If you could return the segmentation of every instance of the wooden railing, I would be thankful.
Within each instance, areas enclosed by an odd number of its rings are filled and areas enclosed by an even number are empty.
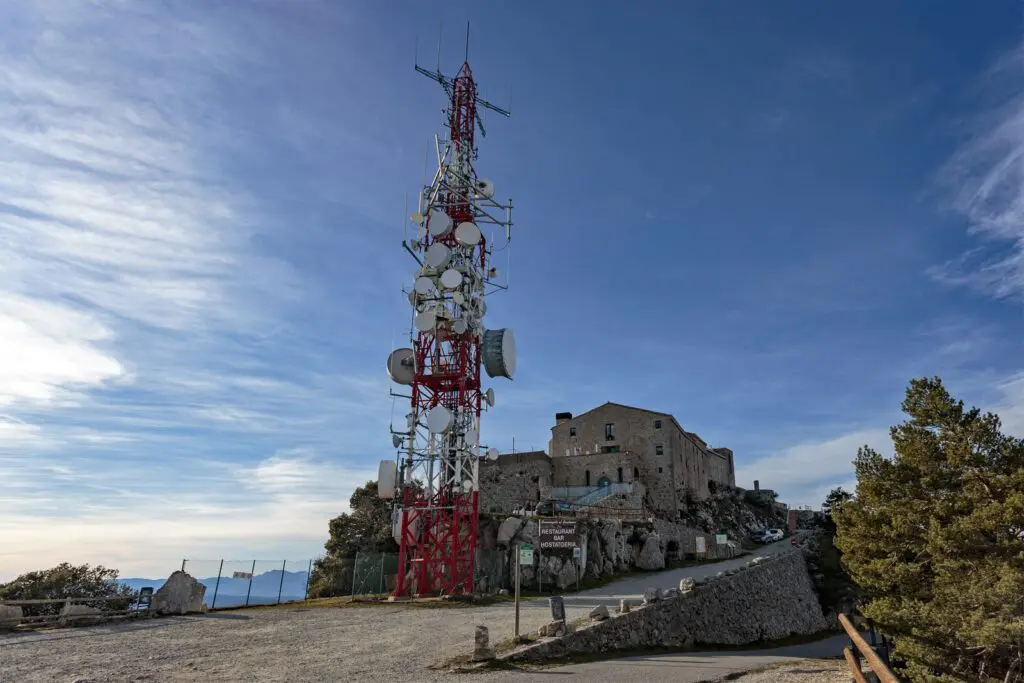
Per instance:
[[[869,664],[869,672],[874,675],[871,680],[876,680],[882,683],[900,683],[890,669],[888,664],[865,639],[845,614],[839,614],[839,621],[851,640],[851,645],[844,648],[844,656],[855,683],[869,683],[869,679],[864,676],[861,665],[861,656]],[[882,644],[888,660],[888,642],[882,635]],[[872,627],[871,633],[874,642],[874,631]]]
[[[140,593],[136,592],[130,595],[111,597],[89,597],[46,599],[0,600],[0,605],[27,607],[45,605],[81,605],[92,606],[98,603],[104,606],[97,614],[65,615],[59,613],[31,616],[22,616],[14,626],[25,626],[32,627],[62,623],[67,624],[79,621],[98,620],[147,616],[151,614],[149,601],[140,599]],[[128,608],[114,610],[105,608],[107,603],[126,603]]]

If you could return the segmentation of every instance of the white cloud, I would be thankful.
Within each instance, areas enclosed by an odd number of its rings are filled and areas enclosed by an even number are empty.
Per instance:
[[[1000,103],[978,121],[970,139],[958,152],[944,171],[944,180],[955,188],[954,208],[969,219],[971,233],[998,244],[998,250],[977,248],[959,258],[933,270],[932,274],[939,279],[976,288],[998,298],[1024,298],[1024,86],[1024,48],[1017,48],[998,63],[990,73],[986,84],[994,90],[999,87]]]
[[[750,489],[754,480],[759,480],[762,487],[776,489],[784,501],[794,505],[808,505],[818,507],[832,488],[841,486],[852,493],[856,485],[853,464],[858,448],[865,445],[888,457],[895,454],[888,428],[866,428],[821,441],[813,441],[792,446],[739,467],[736,474],[737,485]],[[1024,438],[1024,372],[977,388],[994,399],[990,406],[981,406],[983,411],[990,410],[1000,416],[1004,433]],[[902,415],[895,421],[902,421],[906,417]],[[971,402],[965,401],[970,408]]]
[[[1004,432],[1024,439],[1024,373],[1019,373],[1001,382],[997,387],[1001,397],[993,411],[1000,416]]]
[[[887,429],[869,429],[850,432],[824,441],[803,443],[786,448],[778,452],[737,468],[736,477],[737,485],[751,489],[754,480],[759,480],[762,487],[776,490],[784,501],[792,505],[804,505],[819,506],[824,499],[818,495],[838,485],[848,486],[853,477],[853,464],[858,448],[866,445],[885,455],[892,455],[892,443]]]
[[[286,261],[259,251],[261,235],[281,228],[273,209],[224,169],[249,158],[251,141],[231,123],[220,90],[227,79],[250,83],[259,49],[237,41],[234,27],[248,17],[213,13],[200,26],[153,5],[99,1],[88,4],[39,2],[0,7],[0,24],[19,25],[18,41],[0,46],[0,254],[0,469],[0,576],[68,560],[105,563],[131,573],[164,572],[186,554],[217,557],[234,552],[294,552],[307,557],[320,550],[330,518],[344,510],[352,489],[374,475],[348,463],[371,454],[372,443],[387,444],[387,382],[306,343],[307,282]]]
[[[193,460],[181,463],[157,464],[145,471],[126,471],[116,466],[46,460],[6,471],[1,460],[0,469],[6,480],[0,492],[0,510],[9,504],[13,513],[0,516],[0,538],[4,538],[4,553],[0,553],[0,581],[25,571],[46,567],[63,561],[99,563],[118,568],[123,575],[164,576],[179,565],[182,557],[242,559],[264,549],[279,554],[279,559],[306,559],[322,551],[329,519],[347,510],[352,489],[375,477],[376,473],[359,467],[345,467],[303,452],[289,451],[266,458],[251,467],[229,462]],[[142,488],[134,485],[141,478],[146,482]],[[7,549],[16,549],[18,554],[6,554]]]

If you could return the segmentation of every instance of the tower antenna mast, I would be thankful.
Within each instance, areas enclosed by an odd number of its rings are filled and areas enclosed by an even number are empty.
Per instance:
[[[512,329],[485,329],[483,319],[487,311],[485,295],[506,287],[499,282],[497,269],[490,265],[493,248],[483,236],[499,226],[510,236],[512,203],[496,201],[493,182],[478,177],[475,166],[478,154],[475,132],[486,135],[479,112],[487,108],[507,118],[510,113],[480,97],[468,60],[469,27],[467,23],[465,62],[455,77],[415,65],[415,70],[441,85],[447,97],[446,119],[447,139],[438,141],[438,166],[431,180],[422,187],[416,212],[410,217],[416,226],[416,238],[402,245],[416,261],[412,288],[405,292],[414,311],[410,347],[393,350],[386,364],[392,380],[409,388],[410,409],[404,429],[392,430],[392,442],[398,452],[397,460],[380,462],[378,495],[394,500],[393,533],[399,545],[399,566],[393,595],[469,594],[473,591],[479,510],[479,461],[483,447],[487,457],[497,457],[497,450],[481,446],[481,415],[494,405],[494,390],[482,388],[481,369],[491,378],[513,378],[516,358]]]

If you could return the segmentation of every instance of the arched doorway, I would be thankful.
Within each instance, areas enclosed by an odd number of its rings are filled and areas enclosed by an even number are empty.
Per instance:
[[[611,480],[606,476],[601,476],[597,482],[597,486],[601,488],[607,487],[611,485]]]

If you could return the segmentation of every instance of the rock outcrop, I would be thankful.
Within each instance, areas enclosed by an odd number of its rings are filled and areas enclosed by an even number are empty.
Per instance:
[[[659,536],[655,533],[651,533],[646,538],[643,546],[636,560],[636,567],[645,570],[660,570],[665,568],[665,557],[661,548]]]
[[[688,647],[702,645],[739,645],[778,640],[794,635],[807,635],[823,631],[828,626],[819,605],[802,554],[797,550],[789,550],[759,564],[749,563],[736,573],[698,584],[681,593],[650,601],[636,609],[629,609],[625,600],[616,615],[602,620],[591,620],[573,632],[514,651],[507,658],[512,660],[540,661],[576,653],[590,653],[644,647]]]
[[[201,613],[207,611],[203,601],[206,587],[188,574],[180,570],[172,573],[162,587],[153,594],[151,608],[155,614],[174,614]]]

